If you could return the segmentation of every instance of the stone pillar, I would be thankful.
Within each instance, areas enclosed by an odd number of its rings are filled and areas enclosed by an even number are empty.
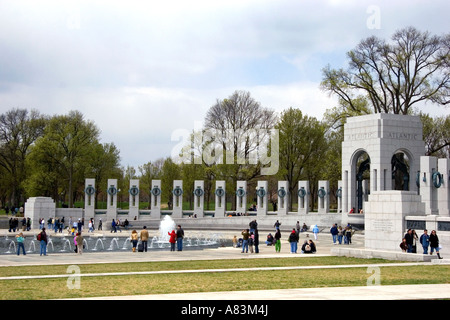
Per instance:
[[[204,181],[200,180],[196,180],[194,183],[194,213],[199,218],[204,216]]]
[[[318,213],[328,213],[329,211],[329,181],[321,180],[319,180],[318,187]]]
[[[45,225],[47,227],[47,222],[50,217],[56,217],[56,205],[52,198],[48,197],[30,197],[25,204],[25,217],[32,219],[31,220],[31,228],[35,230],[39,230],[39,219],[44,217]]]
[[[151,196],[150,200],[151,217],[160,219],[161,217],[161,180],[152,180],[151,189]]]
[[[247,211],[247,207],[246,209],[247,203],[247,181],[237,181],[236,198],[236,213],[240,213],[245,214]]]
[[[434,215],[438,214],[437,197],[437,190],[433,184],[433,175],[437,170],[437,158],[429,156],[420,156],[420,173],[419,177],[420,185],[420,193],[422,200],[425,204],[425,214],[430,215]]]
[[[337,205],[337,212],[338,214],[342,213],[342,189],[343,189],[342,185],[342,181],[340,179],[338,182],[338,189],[336,193]]]
[[[130,179],[129,200],[129,207],[128,220],[133,219],[135,218],[133,217],[139,217],[139,196],[140,192],[139,187],[139,180],[137,179]]]
[[[95,192],[96,194],[95,185],[95,179],[85,179],[85,200],[84,213],[85,221],[88,221],[95,216]]]
[[[173,219],[178,218],[182,218],[183,216],[182,208],[183,202],[183,181],[181,180],[174,180],[173,183],[173,195],[172,206],[173,208],[172,213],[172,217]]]
[[[214,217],[224,217],[226,212],[226,195],[225,197],[226,192],[226,188],[225,181],[219,180],[221,181],[216,181],[215,194],[215,212]]]
[[[450,215],[450,159],[446,158],[438,159],[438,171],[441,175],[441,184],[437,191],[438,191],[438,207],[439,215],[442,216],[449,217]]]
[[[117,219],[117,198],[118,188],[117,179],[108,179],[107,192],[107,205],[106,220],[108,221],[103,221],[103,228],[108,227],[106,228],[111,228],[111,225],[112,219]]]
[[[267,215],[268,209],[268,181],[258,181],[257,184],[257,193],[256,191],[257,197],[257,215],[259,216],[263,216]]]
[[[289,210],[289,182],[287,181],[278,181],[277,198],[278,196],[278,206],[277,210],[278,210],[277,214],[280,215],[287,215]]]
[[[301,214],[307,214],[309,211],[309,197],[310,193],[309,188],[309,181],[304,180],[306,181],[299,181],[298,184],[298,193],[297,191],[298,199],[298,213]]]

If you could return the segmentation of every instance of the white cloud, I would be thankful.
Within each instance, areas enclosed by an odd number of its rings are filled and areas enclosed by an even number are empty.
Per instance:
[[[345,53],[365,37],[374,34],[381,37],[388,37],[397,29],[409,25],[438,34],[448,31],[448,1],[379,1],[381,28],[373,31],[367,28],[368,8],[374,1],[294,1],[290,0],[138,1],[0,1],[0,114],[13,107],[36,108],[46,114],[61,114],[76,109],[95,122],[102,132],[102,141],[115,143],[121,151],[123,164],[139,165],[162,156],[168,156],[174,143],[170,141],[171,133],[178,128],[192,129],[196,121],[203,121],[206,111],[219,98],[226,98],[236,90],[246,90],[265,107],[273,108],[279,112],[288,107],[298,107],[306,114],[320,119],[326,109],[335,106],[336,99],[320,91],[321,68],[329,63],[336,68],[345,66]]]

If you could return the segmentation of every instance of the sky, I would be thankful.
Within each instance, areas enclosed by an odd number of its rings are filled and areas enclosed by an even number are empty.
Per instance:
[[[114,143],[120,151],[122,165],[136,167],[169,155],[180,140],[172,141],[172,134],[178,130],[191,131],[198,123],[202,123],[209,108],[219,99],[227,98],[236,90],[246,90],[263,106],[279,113],[290,107],[300,108],[304,114],[321,119],[325,111],[337,105],[336,98],[320,90],[321,70],[328,64],[333,68],[346,67],[346,54],[363,39],[373,35],[387,39],[397,30],[409,26],[438,35],[450,32],[449,0],[418,1],[310,0],[236,0],[94,1],[42,1],[0,0],[0,114],[15,108],[37,109],[45,115],[66,114],[71,110],[79,110],[99,127],[101,143]],[[426,104],[426,112],[437,115],[448,114],[449,109]]]

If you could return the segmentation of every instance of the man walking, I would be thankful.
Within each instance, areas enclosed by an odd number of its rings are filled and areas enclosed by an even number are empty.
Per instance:
[[[336,245],[337,236],[339,232],[337,226],[337,224],[334,224],[330,230],[330,232],[332,236],[333,244]]]
[[[427,233],[427,230],[425,229],[423,234],[422,234],[420,238],[420,242],[423,248],[423,254],[428,254],[429,240],[430,237],[429,236]]]

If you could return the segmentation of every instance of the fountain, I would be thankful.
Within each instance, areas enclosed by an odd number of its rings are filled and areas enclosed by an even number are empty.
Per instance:
[[[122,250],[125,250],[130,249],[130,245],[131,241],[130,238],[126,238],[122,248]],[[128,242],[128,246],[127,248],[127,244]]]
[[[116,248],[119,249],[118,238],[116,237],[112,239],[109,247],[107,250],[110,251],[114,250],[114,243],[116,244]]]
[[[68,243],[69,249],[70,252],[72,250],[71,246],[70,241],[69,239],[64,238],[62,239],[64,244],[63,247],[64,248],[59,251],[61,252],[65,252],[66,250],[66,246]]]
[[[31,240],[30,245],[28,251],[25,252],[29,253],[32,253],[36,251],[36,249],[35,240]]]
[[[5,253],[16,253],[16,245],[14,241],[15,240],[12,240],[9,245],[9,248],[7,252]],[[14,247],[14,250],[12,251],[11,252],[11,247]]]
[[[104,249],[104,244],[102,239],[101,238],[97,239],[97,240],[93,249],[91,250],[96,251],[98,250],[97,247],[99,243],[101,244],[102,248],[103,251]]]
[[[84,238],[83,243],[85,247],[84,252],[98,252],[123,251],[131,248],[131,240],[128,234],[121,237],[109,237],[104,234],[98,234],[98,237],[94,235],[90,235]],[[225,241],[220,234],[196,231],[188,231],[184,239],[184,248],[188,250],[201,250],[205,248],[216,248],[220,246],[224,246]],[[148,245],[148,249],[156,251],[167,250],[170,246],[168,233],[176,229],[176,224],[170,215],[167,215],[160,221],[158,230],[149,238]],[[68,236],[56,235],[51,237],[48,235],[47,251],[51,253],[73,253],[73,236]],[[13,254],[17,253],[17,246],[13,233],[0,236],[0,255],[5,254]],[[30,234],[25,236],[24,246],[28,249],[27,253],[39,253],[39,246],[40,242],[36,239],[36,234]],[[231,245],[231,240],[226,245]]]

